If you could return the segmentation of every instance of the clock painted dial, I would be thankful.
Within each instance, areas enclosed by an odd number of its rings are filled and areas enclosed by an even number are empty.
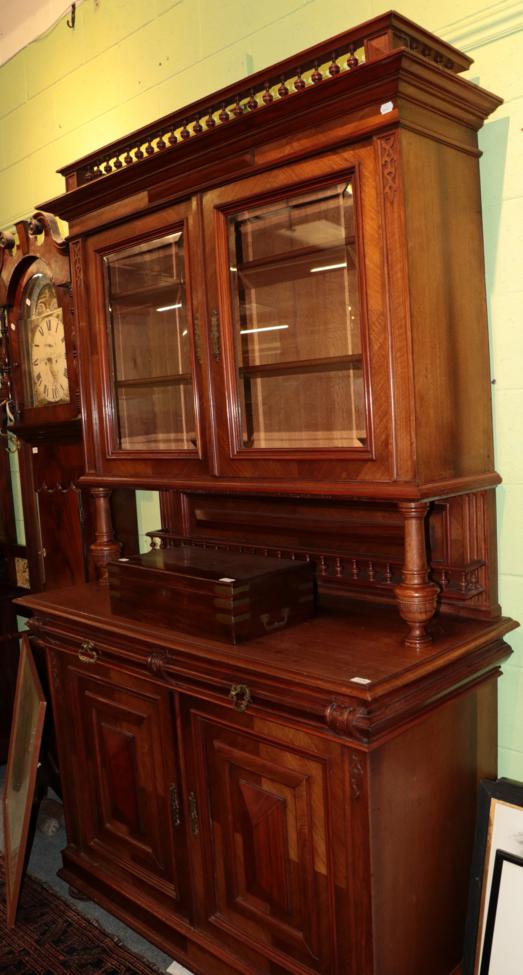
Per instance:
[[[26,394],[32,407],[66,404],[70,402],[70,395],[63,313],[58,303],[55,287],[45,274],[34,274],[24,289],[23,302],[26,358],[27,362],[25,373]]]
[[[64,330],[61,309],[57,308],[43,315],[40,321],[32,331],[31,340],[31,368],[34,405],[39,405],[45,403],[63,403],[69,401],[69,388]]]

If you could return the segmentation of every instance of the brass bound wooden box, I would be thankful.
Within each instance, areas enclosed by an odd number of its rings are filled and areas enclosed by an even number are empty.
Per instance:
[[[109,563],[109,590],[112,611],[121,615],[166,626],[189,633],[227,641],[235,644],[309,619],[314,614],[315,594],[314,568],[311,563],[284,559],[195,548],[183,546],[156,550],[126,560],[122,559]]]

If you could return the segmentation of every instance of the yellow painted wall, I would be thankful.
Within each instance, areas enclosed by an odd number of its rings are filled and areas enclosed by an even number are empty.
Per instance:
[[[26,48],[0,69],[0,227],[6,228],[64,187],[55,171],[58,167],[178,107],[385,10],[389,6],[365,0],[356,6],[344,0],[266,0],[262,3],[234,0],[85,0],[77,10],[76,29],[71,32],[63,19],[50,33]],[[475,60],[469,77],[504,97],[505,103],[481,132],[483,197],[488,294],[491,329],[493,389],[497,466],[505,481],[498,493],[501,598],[505,613],[523,620],[523,447],[523,266],[523,2],[503,0],[478,9],[473,0],[430,2],[426,0],[405,0],[398,5],[399,11],[467,51]],[[523,780],[523,630],[512,637],[515,652],[501,680],[500,773]],[[140,533],[158,526],[157,496],[142,491],[139,496]]]

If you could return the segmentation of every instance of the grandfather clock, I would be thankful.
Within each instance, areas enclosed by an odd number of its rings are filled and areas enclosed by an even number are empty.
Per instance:
[[[33,591],[73,584],[85,578],[83,506],[78,480],[83,470],[83,460],[73,307],[67,246],[53,217],[38,211],[30,220],[19,221],[16,225],[17,242],[5,257],[2,275],[5,283],[4,330],[9,427],[14,447],[18,450],[22,501],[26,536],[29,583]]]

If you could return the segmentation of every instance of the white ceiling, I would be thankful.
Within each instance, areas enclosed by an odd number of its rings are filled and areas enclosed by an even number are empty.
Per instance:
[[[6,62],[33,40],[48,31],[64,13],[71,9],[71,4],[63,0],[0,0],[0,65]]]

